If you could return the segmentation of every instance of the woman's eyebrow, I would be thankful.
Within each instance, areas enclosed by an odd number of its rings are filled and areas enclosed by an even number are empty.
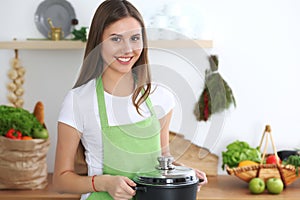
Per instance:
[[[122,34],[113,33],[109,35],[111,36],[109,37],[114,37],[115,36],[120,37],[124,37],[124,35]],[[140,33],[135,33],[131,35],[130,36],[130,37],[135,36],[139,36],[143,35]]]
[[[113,33],[109,35],[111,36],[110,37],[114,36],[123,37],[123,35],[121,34]]]

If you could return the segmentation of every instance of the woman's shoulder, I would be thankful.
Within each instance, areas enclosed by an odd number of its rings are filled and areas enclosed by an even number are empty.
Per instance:
[[[94,96],[95,90],[95,79],[93,79],[88,82],[82,85],[75,88],[70,89],[67,93],[64,99],[64,104],[72,102],[81,100],[82,101],[85,99],[91,99],[88,97]]]
[[[75,88],[71,89],[70,92],[75,94],[82,95],[86,94],[87,92],[94,91],[96,86],[95,83],[96,85],[95,79],[93,79],[84,84]]]
[[[150,96],[157,96],[163,98],[172,98],[172,99],[174,98],[174,94],[172,90],[168,87],[161,84],[156,83],[152,83],[151,88],[151,92]]]
[[[175,96],[172,90],[166,86],[159,84],[154,83],[151,87],[151,92],[150,96],[149,96],[153,106],[159,108],[163,110],[163,114],[158,114],[159,118],[160,118],[170,111],[170,110],[174,109],[176,103],[175,98]]]

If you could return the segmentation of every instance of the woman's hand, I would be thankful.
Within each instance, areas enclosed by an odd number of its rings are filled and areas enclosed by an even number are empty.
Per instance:
[[[106,188],[106,190],[111,196],[114,200],[128,200],[132,198],[135,194],[136,193],[134,189],[131,188],[136,186],[136,185],[132,180],[126,177],[122,176],[109,176],[109,181],[107,181]]]
[[[196,175],[198,178],[203,180],[203,181],[199,183],[198,190],[199,193],[201,187],[206,184],[208,183],[208,181],[205,173],[204,172],[197,169],[195,169]]]
[[[208,183],[207,177],[205,173],[206,172],[201,171],[197,169],[194,169],[196,173],[196,175],[198,178],[199,179],[204,180],[200,182],[199,181],[198,191],[199,193],[201,186],[202,186]],[[185,166],[183,165],[185,164],[181,163],[175,161],[172,163],[176,166]]]

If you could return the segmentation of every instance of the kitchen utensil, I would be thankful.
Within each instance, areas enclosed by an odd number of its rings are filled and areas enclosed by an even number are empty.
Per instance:
[[[178,200],[195,200],[197,195],[198,182],[203,181],[198,179],[194,170],[190,168],[182,166],[176,166],[172,165],[174,158],[169,156],[167,157],[158,157],[159,164],[154,171],[146,173],[138,174],[133,180],[137,183],[137,187],[135,187],[136,193],[135,200],[148,200],[159,199],[163,200],[167,199]]]
[[[50,38],[52,40],[57,41],[61,39],[62,37],[63,39],[64,33],[59,26],[58,28],[57,26],[57,28],[52,28],[50,32],[48,34],[48,38]]]
[[[55,41],[59,40],[64,37],[64,33],[61,28],[62,27],[55,27],[53,24],[52,20],[49,17],[47,20],[50,26],[51,30],[51,31],[48,32],[48,38],[52,39],[50,40],[55,40]]]
[[[64,37],[68,36],[71,32],[72,26],[72,20],[76,19],[75,11],[74,10],[72,6],[68,1],[64,0],[44,0],[44,1],[40,3],[35,13],[35,23],[37,27],[37,28],[44,36],[48,38],[48,34],[51,30],[51,28],[48,22],[48,18],[50,18],[55,26],[60,27],[61,27],[62,32],[64,32]]]
[[[282,150],[277,152],[278,156],[282,161],[288,158],[289,156],[294,155],[300,155],[300,152],[295,150]]]

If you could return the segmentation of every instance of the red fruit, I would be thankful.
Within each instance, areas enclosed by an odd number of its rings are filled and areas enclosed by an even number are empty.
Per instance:
[[[281,162],[280,158],[275,156],[276,155],[269,155],[266,160],[266,164],[277,164],[277,160],[278,158],[278,163],[282,163]]]

